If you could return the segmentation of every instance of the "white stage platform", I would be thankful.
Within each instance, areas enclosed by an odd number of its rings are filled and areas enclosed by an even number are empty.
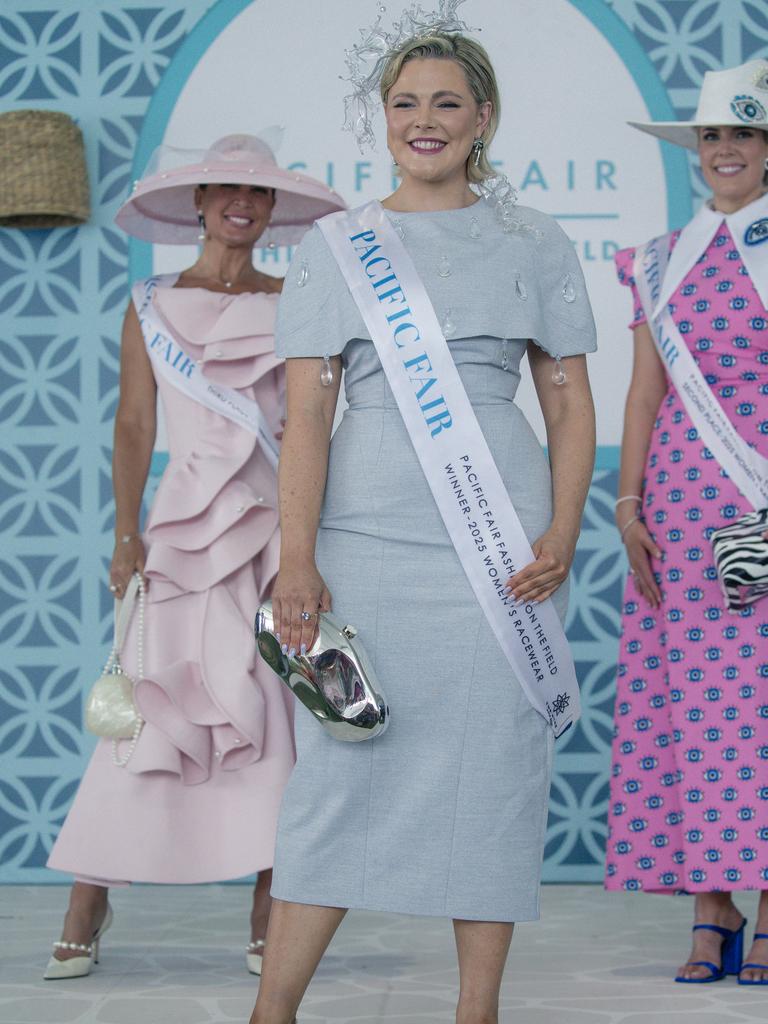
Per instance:
[[[13,1024],[246,1024],[258,982],[245,971],[244,950],[250,889],[238,886],[139,888],[114,892],[115,923],[103,942],[102,961],[88,978],[64,982],[43,982],[41,976],[52,938],[57,938],[67,890],[60,887],[7,887],[0,889],[0,1022]],[[768,1017],[768,989],[738,987],[733,978],[708,986],[683,986],[672,983],[675,965],[686,957],[692,902],[689,898],[607,894],[595,886],[549,886],[544,889],[542,922],[517,928],[503,989],[501,1024],[764,1024]],[[427,1023],[452,1021],[458,980],[449,921],[356,912],[348,916],[310,988],[299,1015],[300,1024]],[[740,899],[742,909],[754,923],[756,896]]]

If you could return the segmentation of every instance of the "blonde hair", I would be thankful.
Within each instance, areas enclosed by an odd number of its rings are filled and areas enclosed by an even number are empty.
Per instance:
[[[491,107],[488,123],[480,137],[485,143],[476,166],[473,152],[468,156],[466,167],[467,178],[471,182],[480,182],[496,173],[490,163],[488,149],[497,129],[500,117],[500,99],[495,74],[487,52],[479,43],[463,35],[436,32],[428,36],[407,40],[387,61],[380,80],[380,91],[382,102],[386,104],[389,91],[397,80],[405,63],[413,59],[426,58],[450,59],[458,63],[464,72],[470,91],[478,105],[490,101]]]

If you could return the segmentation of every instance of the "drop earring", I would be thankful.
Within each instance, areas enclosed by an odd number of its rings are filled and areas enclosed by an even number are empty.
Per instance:
[[[472,148],[473,162],[476,168],[479,164],[485,144],[482,138],[476,138],[473,143]]]
[[[199,227],[199,233],[197,237],[199,241],[205,241],[206,238],[205,221],[204,215],[202,209],[198,209],[197,214],[198,221]]]

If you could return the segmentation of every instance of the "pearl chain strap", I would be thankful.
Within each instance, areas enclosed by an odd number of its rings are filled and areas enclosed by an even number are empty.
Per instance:
[[[145,585],[142,576],[137,573],[139,594],[138,603],[137,658],[137,675],[139,680],[144,679],[144,631],[145,609]],[[122,767],[126,766],[135,750],[144,722],[143,718],[137,712],[136,723],[125,754],[120,757],[119,750],[119,740],[113,739],[112,743],[112,760],[115,766]],[[117,652],[113,650],[113,655],[117,657]]]
[[[56,941],[52,943],[53,949],[62,949],[76,951],[80,951],[89,957],[92,956],[93,950],[93,945],[80,944],[63,941]]]

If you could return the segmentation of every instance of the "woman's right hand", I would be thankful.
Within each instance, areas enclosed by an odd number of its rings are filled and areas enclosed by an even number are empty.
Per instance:
[[[273,610],[274,630],[284,652],[290,656],[310,650],[317,636],[319,611],[330,611],[332,603],[331,595],[313,562],[281,566],[271,596]],[[302,619],[302,613],[308,613],[309,618]]]
[[[117,540],[114,550],[110,570],[110,587],[116,598],[120,599],[125,595],[128,584],[135,571],[143,576],[146,558],[144,545],[139,535],[134,535],[127,541]]]
[[[644,522],[639,519],[628,525],[623,538],[627,553],[630,569],[638,595],[644,598],[652,609],[657,609],[661,603],[661,592],[654,575],[651,562],[651,557],[658,559],[662,557],[662,552],[651,536]]]

